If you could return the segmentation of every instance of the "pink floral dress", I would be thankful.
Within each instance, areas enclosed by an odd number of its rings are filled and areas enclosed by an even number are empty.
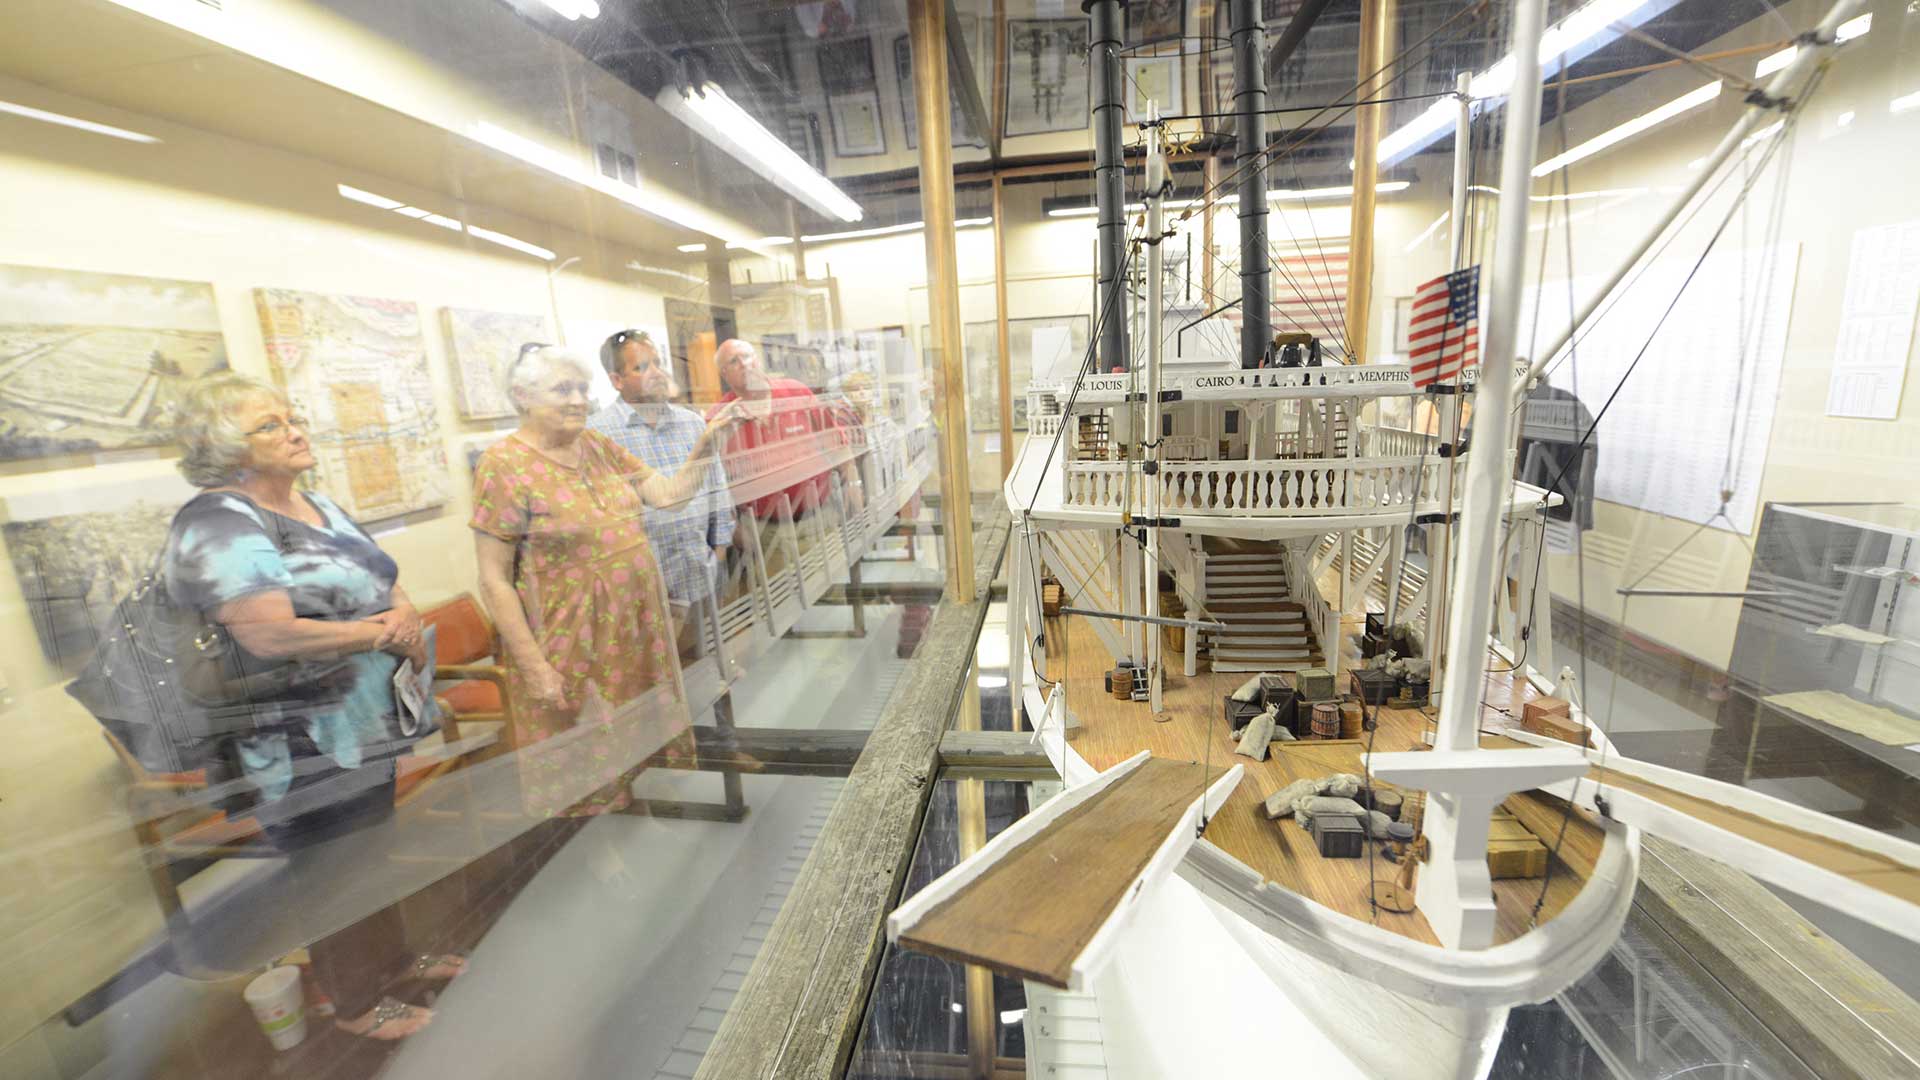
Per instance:
[[[519,670],[508,660],[524,806],[539,817],[590,815],[624,807],[630,798],[624,777],[689,727],[663,581],[644,529],[644,505],[636,489],[654,470],[606,436],[590,430],[581,433],[579,466],[561,465],[514,436],[489,447],[475,467],[472,528],[516,545],[514,585],[541,652],[563,679],[568,709],[532,707]]]

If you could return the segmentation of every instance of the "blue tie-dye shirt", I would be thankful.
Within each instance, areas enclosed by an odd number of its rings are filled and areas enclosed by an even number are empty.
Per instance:
[[[305,496],[324,519],[318,526],[271,512],[232,492],[211,491],[190,500],[173,520],[165,554],[165,574],[170,597],[209,616],[220,606],[263,591],[285,590],[297,617],[328,620],[359,620],[389,609],[398,565],[328,497],[314,492]],[[302,728],[315,747],[340,767],[354,770],[370,759],[396,752],[389,720],[395,709],[392,681],[401,659],[385,652],[363,652],[348,657],[346,666],[287,700],[255,712],[263,733],[238,740],[239,757],[248,777],[268,800],[282,798],[292,785],[295,767],[287,731]]]

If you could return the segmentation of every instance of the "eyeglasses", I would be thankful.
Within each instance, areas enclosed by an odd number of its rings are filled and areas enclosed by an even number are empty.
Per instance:
[[[608,339],[608,345],[616,351],[629,342],[636,342],[648,345],[652,344],[651,338],[645,330],[627,329],[616,333]]]
[[[285,418],[272,418],[244,434],[248,437],[265,436],[272,438],[285,438],[291,430],[297,428],[303,431],[308,430],[309,424],[305,417],[289,416]]]

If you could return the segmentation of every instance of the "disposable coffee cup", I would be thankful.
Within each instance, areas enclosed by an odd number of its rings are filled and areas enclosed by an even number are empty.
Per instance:
[[[243,996],[275,1050],[284,1051],[299,1045],[308,1033],[301,968],[289,965],[273,968],[252,980],[243,991]]]

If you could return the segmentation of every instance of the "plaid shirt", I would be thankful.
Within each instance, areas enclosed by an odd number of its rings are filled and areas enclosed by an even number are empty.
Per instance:
[[[645,528],[665,579],[670,599],[689,603],[707,597],[714,583],[717,566],[712,549],[730,544],[736,524],[726,476],[717,457],[702,488],[678,510],[647,509]],[[607,436],[660,472],[672,476],[690,456],[706,423],[694,411],[672,404],[634,406],[619,398],[594,414],[587,425]]]

